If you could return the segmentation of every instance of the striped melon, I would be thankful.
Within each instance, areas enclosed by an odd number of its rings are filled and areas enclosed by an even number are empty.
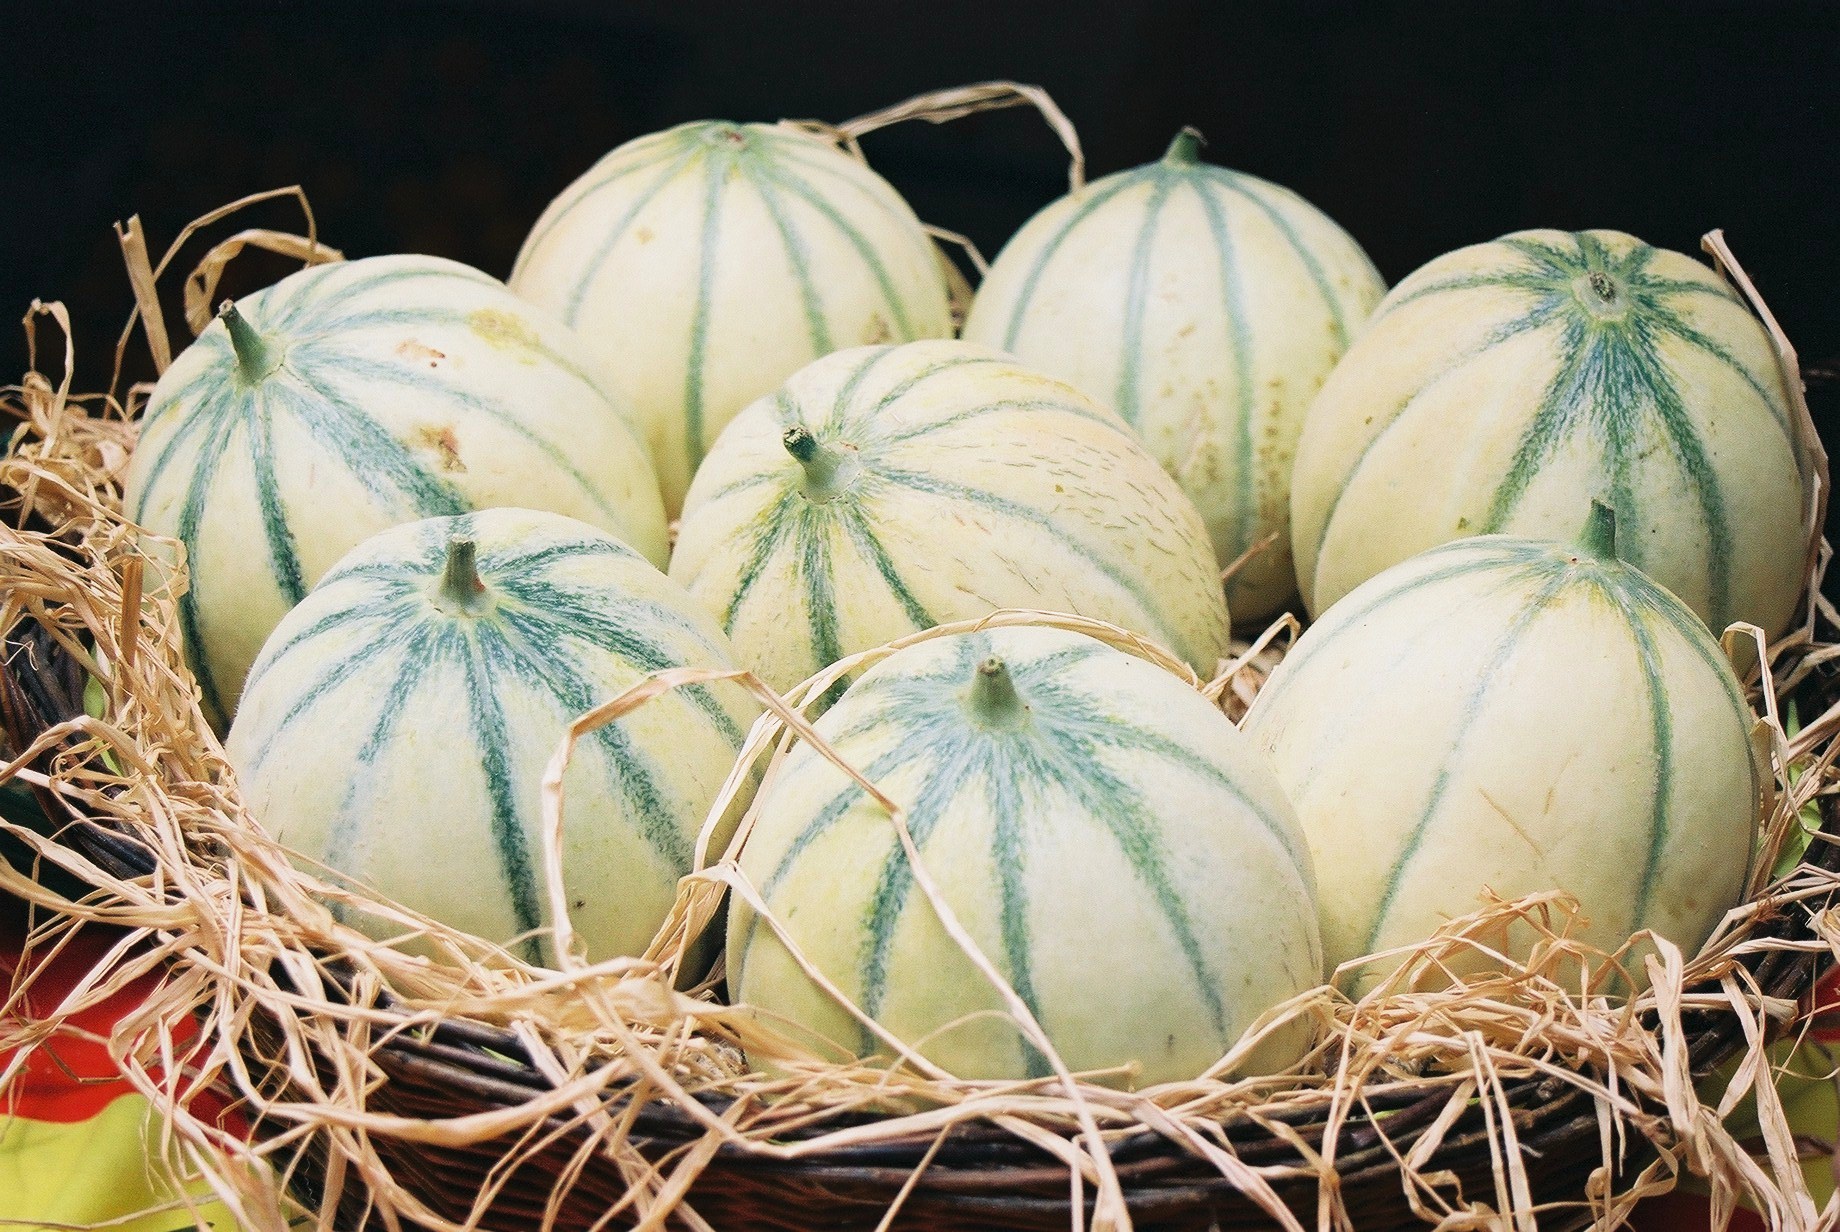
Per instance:
[[[1169,673],[1079,633],[1023,627],[927,639],[872,667],[817,724],[818,733],[897,804],[941,896],[1044,1029],[1058,1054],[1074,1070],[1132,1065],[1135,1085],[1193,1078],[1219,1058],[1260,1013],[1321,981],[1312,874],[1298,825],[1265,760],[1202,695]],[[810,746],[798,745],[765,787],[739,864],[800,952],[887,1031],[962,1078],[1020,1078],[1047,1073],[1044,1057],[1006,1020],[998,993],[949,937],[916,881],[886,812]],[[776,932],[741,902],[731,907],[727,953],[736,998],[845,1049],[866,1054],[886,1049],[801,971]],[[1306,1033],[1286,1027],[1253,1053],[1252,1071],[1281,1068],[1299,1056]]]
[[[549,924],[540,878],[539,784],[570,720],[657,669],[732,666],[726,640],[678,587],[632,549],[572,518],[518,509],[498,509],[392,527],[354,550],[281,623],[257,662],[226,747],[252,814],[283,844],[444,923],[542,958],[549,950],[532,932]],[[698,830],[733,761],[754,707],[737,690],[693,687],[666,693],[582,741],[569,767],[562,857],[572,919],[592,958],[641,952],[669,909],[678,877],[688,871]],[[384,934],[380,920],[353,921]]]
[[[586,372],[590,363],[572,333],[477,270],[443,259],[405,254],[313,267],[227,307],[167,371],[153,391],[126,484],[125,507],[130,518],[154,533],[178,538],[187,550],[191,584],[179,602],[179,617],[207,714],[219,727],[230,717],[250,665],[276,623],[335,561],[363,540],[392,524],[497,505],[538,506],[585,520],[625,540],[662,566],[667,545],[662,505],[644,448],[622,411]]]
[[[1299,450],[1293,488],[1293,529],[1302,594],[1311,611],[1320,613],[1364,580],[1421,550],[1463,535],[1498,532],[1537,537],[1569,538],[1587,501],[1602,496],[1619,511],[1625,558],[1680,597],[1716,630],[1743,619],[1778,633],[1790,620],[1802,584],[1804,479],[1784,381],[1768,336],[1737,296],[1702,263],[1613,231],[1529,231],[1447,254],[1396,286],[1312,405]]]
[[[1227,614],[1210,547],[1194,507],[1114,415],[1064,384],[986,349],[948,340],[847,350],[813,363],[736,419],[712,451],[690,492],[670,572],[718,616],[742,660],[776,689],[786,689],[842,657],[927,627],[1014,606],[1064,611],[1105,620],[1153,637],[1208,674],[1227,644]]]
[[[1321,890],[1324,947],[1331,965],[1427,937],[1445,919],[1479,910],[1484,887],[1506,898],[1561,888],[1577,897],[1589,922],[1581,937],[1611,951],[1638,929],[1652,929],[1692,953],[1745,889],[1766,770],[1753,754],[1754,718],[1716,641],[1685,605],[1615,554],[1622,539],[1600,504],[1577,545],[1502,536],[1467,538],[1416,556],[1359,586],[1305,633],[1259,694],[1242,726],[1271,756],[1309,837]]]
[[[1043,209],[1002,250],[974,299],[963,333],[967,340],[996,346],[1105,400],[1135,427],[1154,456],[1180,481],[1203,515],[1223,568],[1275,533],[1277,538],[1229,580],[1228,600],[1237,620],[1262,620],[1279,610],[1296,592],[1288,538],[1291,463],[1308,402],[1386,290],[1361,248],[1332,220],[1291,192],[1267,181],[1198,161],[1199,135],[1185,129],[1160,161],[1099,180]]]
[[[622,144],[571,185],[542,214],[521,250],[509,282],[515,291],[555,311],[583,334],[640,411],[669,510],[676,513],[703,454],[732,416],[817,356],[858,344],[949,336],[953,328],[940,256],[910,208],[888,182],[826,141],[787,126],[711,122],[686,124]]]

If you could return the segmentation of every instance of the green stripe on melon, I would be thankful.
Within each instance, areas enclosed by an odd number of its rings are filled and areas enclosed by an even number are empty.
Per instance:
[[[419,256],[392,256],[314,267],[229,306],[155,385],[129,472],[124,500],[128,515],[148,530],[181,541],[191,573],[177,613],[208,716],[219,726],[229,719],[250,664],[272,628],[332,563],[362,540],[392,524],[494,505],[536,505],[585,520],[628,541],[662,565],[665,551],[664,510],[643,444],[621,410],[587,372],[588,361],[571,333],[481,273],[451,261]]]
[[[1319,613],[1365,579],[1417,551],[1466,534],[1497,533],[1564,538],[1586,501],[1601,495],[1618,509],[1627,558],[1682,598],[1715,629],[1745,619],[1776,633],[1786,627],[1802,585],[1803,461],[1791,427],[1787,391],[1767,334],[1738,297],[1703,264],[1619,233],[1536,231],[1456,251],[1425,266],[1392,291],[1311,408],[1299,452],[1292,496],[1298,575],[1309,609]]]
[[[1136,1063],[1141,1084],[1193,1076],[1215,1061],[1261,1011],[1320,980],[1309,860],[1289,807],[1256,752],[1198,692],[1158,668],[1076,633],[1018,628],[935,639],[906,649],[869,670],[818,723],[819,735],[901,804],[916,847],[956,913],[1075,1069]],[[1046,1059],[1007,1024],[987,1018],[937,1034],[938,1029],[1000,1002],[944,933],[880,807],[808,746],[798,745],[764,793],[740,864],[802,951],[871,1017],[962,1077],[1025,1077],[1048,1073]],[[782,943],[740,903],[730,915],[729,957],[737,997],[862,1054],[879,1051],[877,1041],[797,971]],[[1303,1042],[1294,1031],[1262,1052],[1257,1065],[1284,1065]],[[1093,987],[1106,989],[1104,1015],[1090,1013]]]
[[[253,814],[289,847],[455,927],[501,942],[519,939],[527,958],[547,953],[532,934],[548,923],[540,890],[539,782],[569,721],[654,671],[685,666],[729,668],[727,640],[687,596],[634,551],[580,522],[548,514],[506,509],[416,523],[386,531],[347,556],[281,624],[254,669],[226,746]],[[728,771],[754,709],[738,697],[694,685],[664,695],[585,739],[568,771],[564,864],[574,924],[595,956],[640,952],[665,915],[709,806]]]
[[[1491,535],[1452,542],[1391,568],[1350,593],[1305,634],[1263,688],[1242,726],[1270,754],[1308,834],[1322,892],[1324,946],[1331,966],[1425,938],[1444,920],[1481,909],[1484,887],[1508,899],[1560,888],[1578,897],[1588,922],[1575,935],[1608,953],[1638,929],[1651,928],[1691,953],[1745,890],[1765,774],[1751,744],[1756,721],[1725,658],[1702,622],[1683,603],[1619,558],[1607,508],[1575,545]],[[1383,964],[1365,964],[1357,980],[1377,977]]]
[[[843,351],[806,367],[780,391],[739,415],[704,465],[690,493],[670,571],[717,617],[744,661],[775,688],[787,689],[838,659],[910,632],[1010,606],[1065,611],[1109,621],[1165,643],[1206,675],[1227,645],[1226,611],[1211,549],[1194,507],[1115,416],[1068,386],[977,346],[941,341]]]
[[[582,334],[613,382],[632,398],[644,423],[668,507],[676,512],[704,454],[733,415],[811,360],[844,346],[950,335],[952,329],[946,284],[934,244],[897,191],[861,163],[809,134],[773,125],[699,122],[641,138],[616,149],[555,200],[528,237],[509,281],[516,292],[555,310]]]
[[[966,322],[964,338],[1000,348],[1109,402],[1192,497],[1206,520],[1219,563],[1225,567],[1273,533],[1277,540],[1235,575],[1227,596],[1237,618],[1257,621],[1277,611],[1295,592],[1288,542],[1290,462],[1309,401],[1385,289],[1361,248],[1327,217],[1294,194],[1263,180],[1199,161],[1197,135],[1185,130],[1161,160],[1096,181],[1044,209],[1007,244],[980,288]]]

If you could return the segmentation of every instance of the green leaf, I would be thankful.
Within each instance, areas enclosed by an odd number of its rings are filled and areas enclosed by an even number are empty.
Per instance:
[[[1787,875],[1799,864],[1823,824],[1818,805],[1811,799],[1798,811],[1796,827],[1787,837],[1772,870],[1772,879],[1778,879]],[[1799,713],[1795,701],[1791,699],[1783,717],[1786,734],[1791,738],[1800,730]],[[1792,766],[1788,773],[1791,786],[1796,785],[1806,770]]]

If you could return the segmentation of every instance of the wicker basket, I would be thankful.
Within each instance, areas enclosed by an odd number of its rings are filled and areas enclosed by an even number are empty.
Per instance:
[[[788,1162],[724,1144],[713,1151],[687,1195],[689,1204],[711,1228],[816,1228],[1051,1229],[1073,1225],[1066,1164],[1005,1129],[974,1121],[941,1138],[933,1131],[834,1149]],[[1321,1199],[1319,1164],[1297,1145],[1333,1159],[1339,1200],[1363,1232],[1424,1226],[1429,1197],[1402,1184],[1400,1163],[1432,1131],[1440,1141],[1423,1174],[1453,1207],[1495,1200],[1502,1137],[1495,1110],[1474,1101],[1455,1121],[1447,1119],[1453,1077],[1392,1082],[1364,1091],[1364,1112],[1328,1126],[1329,1100],[1225,1120],[1220,1142],[1247,1166],[1259,1169],[1303,1224],[1314,1222]],[[629,1187],[621,1171],[580,1154],[592,1135],[579,1118],[551,1117],[537,1130],[548,1139],[508,1172],[503,1162],[521,1143],[528,1149],[529,1129],[464,1146],[372,1139],[392,1175],[449,1220],[508,1230],[541,1226],[547,1210],[558,1229],[594,1228]],[[425,1121],[514,1108],[551,1086],[516,1032],[453,1018],[425,1032],[397,1035],[370,1052],[383,1080],[371,1094],[371,1110]],[[1211,1162],[1146,1127],[1111,1140],[1111,1156],[1139,1229],[1266,1228],[1273,1218]],[[1599,1111],[1585,1092],[1552,1077],[1507,1082],[1504,1092],[1535,1205],[1576,1203],[1602,1165]],[[6,670],[0,673],[0,712],[10,750],[27,749],[58,724],[83,713],[83,671],[42,623],[24,617],[6,631]],[[1840,863],[1840,844],[1816,841],[1797,877],[1825,888],[1764,917],[1752,935],[1788,944],[1754,948],[1741,960],[1760,990],[1770,998],[1801,998],[1830,956],[1810,923],[1828,909]],[[58,837],[116,878],[150,877],[158,868],[156,853],[125,826],[76,819]],[[703,1126],[672,1103],[638,1100],[628,1140],[657,1163],[679,1159],[705,1138]],[[1702,1011],[1687,1018],[1691,1072],[1701,1077],[1746,1044],[1739,1018]],[[241,1045],[255,1073],[284,1073],[278,1034],[258,1017]],[[310,1207],[319,1201],[327,1161],[326,1144],[315,1139],[292,1180],[293,1191]],[[338,1197],[337,1228],[384,1226],[369,1218],[368,1191],[347,1178]],[[1823,835],[1840,834],[1840,806],[1824,798]],[[604,1107],[618,1113],[631,1084],[604,1092]],[[1587,1220],[1590,1213],[1577,1206],[1548,1227]],[[496,1184],[497,1195],[482,1212],[473,1211],[474,1198]],[[835,1119],[807,1126],[807,1139],[840,1128]],[[1646,1160],[1640,1150],[1627,1157],[1622,1176],[1632,1176]],[[46,792],[45,805],[53,817],[70,813]],[[719,1115],[728,1102],[713,1092],[704,1104]],[[48,748],[36,761],[48,770],[58,754]],[[339,996],[337,980],[323,984],[318,995]],[[899,1201],[899,1218],[890,1226],[883,1219]]]
[[[336,1229],[402,1226],[407,1194],[434,1222],[493,1229],[610,1227],[1036,1229],[1128,1224],[1139,1229],[1223,1229],[1292,1226],[1383,1232],[1444,1222],[1451,1227],[1613,1226],[1632,1184],[1665,1189],[1688,1154],[1678,1090],[1660,1081],[1623,1085],[1614,1114],[1601,1097],[1606,1074],[1579,1083],[1525,1042],[1528,1064],[1477,1096],[1474,1072],[1400,1073],[1242,1107],[1215,1120],[1202,1140],[1149,1113],[1135,1124],[1108,1123],[1103,1150],[1122,1193],[1122,1213],[1070,1165],[1082,1130],[1063,1110],[958,1119],[815,1110],[754,1137],[712,1135],[711,1122],[745,1125],[751,1101],[716,1081],[680,1099],[629,1066],[561,1109],[524,1117],[533,1100],[560,1089],[556,1063],[569,1041],[462,1014],[434,1015],[366,976],[336,946],[262,973],[304,1012],[362,1007],[367,1070],[361,1128],[292,1115],[318,1097],[300,1089],[304,1066],[330,1088],[351,1057],[300,1050],[300,1036],[263,1009],[210,1029],[244,1064],[209,1071],[250,1118],[293,1196]],[[63,823],[49,840],[100,883],[161,896],[178,863],[221,875],[225,853],[203,839],[180,845],[141,814],[127,786],[103,798],[54,789],[76,763],[98,757],[79,656],[107,642],[112,660],[139,652],[178,664],[176,635],[154,615],[125,621],[122,610],[139,610],[139,573],[124,579],[112,480],[132,434],[111,404],[93,413],[36,375],[17,393],[31,420],[28,454],[0,464],[0,564],[23,571],[28,546],[121,587],[84,596],[13,592],[1,608],[0,723],[5,757],[32,771],[46,812]],[[1661,1072],[1698,1080],[1735,1055],[1762,1056],[1761,1023],[1781,1028],[1832,958],[1840,855],[1840,802],[1821,797],[1821,828],[1799,865],[1722,944],[1705,983],[1631,1026]],[[1808,641],[1799,650],[1803,714],[1824,713],[1840,693],[1840,677]],[[147,938],[170,946],[198,988],[211,986],[209,953],[175,927],[143,925]],[[275,910],[247,884],[219,909],[247,914]],[[107,896],[87,901],[83,914],[107,910]],[[607,1150],[609,1124],[617,1125],[621,1151]],[[175,790],[216,791],[215,784],[171,784]],[[203,731],[195,706],[183,719]],[[162,764],[142,737],[148,765]]]

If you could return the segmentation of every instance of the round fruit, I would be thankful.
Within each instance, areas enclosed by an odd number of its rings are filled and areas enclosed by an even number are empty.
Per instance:
[[[610,153],[551,203],[526,240],[509,282],[517,292],[553,310],[578,329],[640,411],[669,510],[675,515],[705,450],[735,413],[817,356],[858,344],[948,336],[953,332],[946,283],[938,252],[907,204],[887,181],[829,143],[790,127],[712,122],[686,124],[631,141]]]
[[[900,806],[923,863],[952,912],[1030,1010],[1065,1063],[1077,1071],[1130,1065],[1135,1086],[1193,1077],[1211,1066],[1264,1011],[1321,980],[1310,864],[1293,814],[1262,757],[1200,693],[1161,669],[1078,633],[1023,627],[935,638],[901,650],[870,669],[817,724],[818,734]],[[802,954],[862,1010],[935,1063],[964,1078],[1018,1079],[1050,1072],[1043,1056],[1013,1025],[996,990],[951,939],[916,879],[887,813],[810,745],[797,745],[765,789],[739,863]],[[739,901],[731,909],[727,951],[737,999],[865,1055],[886,1049],[800,969],[775,931]],[[1301,1053],[1307,1034],[1300,1026],[1275,1033],[1248,1061],[1255,1073],[1285,1067]]]
[[[1293,486],[1293,532],[1301,591],[1311,612],[1321,612],[1369,577],[1419,551],[1462,536],[1497,532],[1545,538],[1568,538],[1589,501],[1601,496],[1617,510],[1624,558],[1680,597],[1717,631],[1740,619],[1779,633],[1790,620],[1803,583],[1803,470],[1781,369],[1764,329],[1734,292],[1701,263],[1614,231],[1528,231],[1439,257],[1393,289],[1312,405],[1301,440]]]
[[[959,342],[936,341],[844,351],[813,363],[737,418],[709,456],[690,493],[670,572],[718,616],[744,663],[782,691],[843,657],[921,629],[1010,607],[1062,611],[1102,619],[1159,640],[1206,675],[1228,643],[1227,614],[1211,548],[1192,504],[1115,416],[1070,387],[991,351]]]
[[[681,667],[730,668],[727,642],[685,594],[632,549],[573,519],[524,510],[500,509],[394,527],[354,550],[283,620],[255,666],[226,748],[253,816],[283,844],[445,924],[543,959],[549,943],[533,934],[550,923],[541,885],[540,781],[571,720],[657,670]],[[572,921],[592,959],[642,951],[672,904],[677,880],[689,870],[696,835],[732,764],[754,708],[737,693],[697,686],[664,693],[581,741],[564,779],[567,806],[561,853]],[[386,936],[382,922],[366,916],[353,922]]]
[[[1615,554],[1621,539],[1606,508],[1598,506],[1578,546],[1494,535],[1463,540],[1426,552],[1379,575],[1343,599],[1300,639],[1255,700],[1242,728],[1269,752],[1309,836],[1321,891],[1324,944],[1330,966],[1428,937],[1446,919],[1480,910],[1484,887],[1507,899],[1559,888],[1576,896],[1589,923],[1577,936],[1609,952],[1639,929],[1651,929],[1692,953],[1746,888],[1765,771],[1752,751],[1755,720],[1717,643],[1691,610]]]
[[[1277,538],[1229,580],[1228,601],[1238,620],[1260,620],[1278,611],[1296,592],[1289,540],[1291,462],[1309,402],[1386,289],[1360,246],[1328,217],[1283,187],[1198,160],[1199,135],[1185,129],[1160,161],[1102,179],[1044,208],[1005,246],[982,283],[965,324],[964,338],[1003,349],[1113,405],[1193,499],[1205,519],[1220,565],[1229,565],[1273,534]]]
[[[219,727],[229,720],[251,663],[274,626],[336,560],[370,535],[402,522],[499,505],[537,506],[582,519],[625,540],[662,566],[667,545],[662,505],[643,445],[621,411],[585,370],[590,363],[573,334],[484,274],[455,262],[424,256],[388,256],[313,267],[230,305],[171,366],[153,390],[126,484],[125,509],[142,528],[183,542],[191,575],[178,612],[207,715]]]

